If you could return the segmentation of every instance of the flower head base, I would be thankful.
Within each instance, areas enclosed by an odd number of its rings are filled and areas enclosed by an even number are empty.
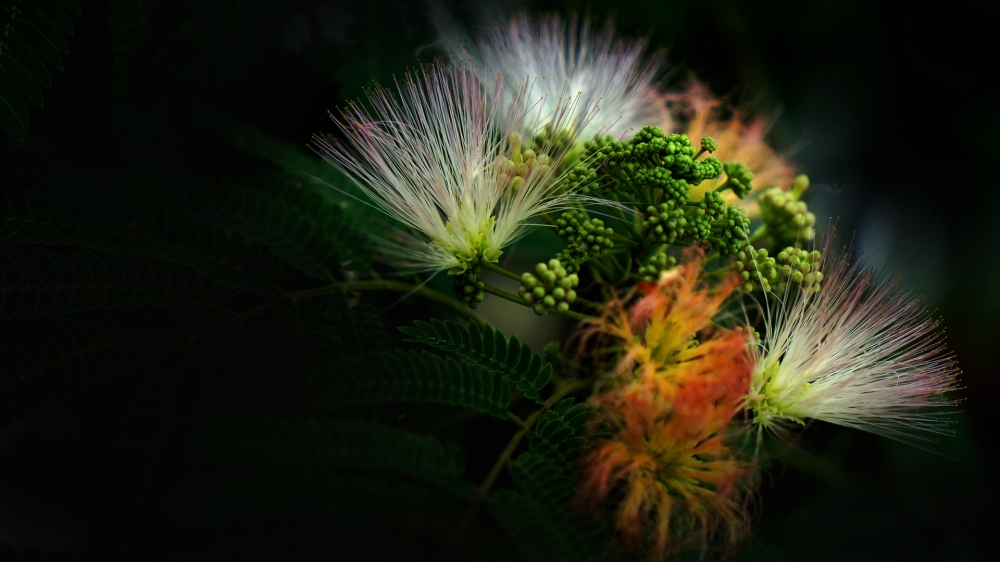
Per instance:
[[[768,124],[760,118],[747,122],[737,111],[728,115],[721,101],[713,96],[701,82],[692,81],[685,92],[669,95],[670,106],[675,118],[683,123],[686,134],[692,139],[712,137],[719,147],[711,152],[722,162],[741,162],[752,174],[752,188],[746,195],[762,188],[791,185],[795,175],[794,167],[776,153],[762,140]],[[706,180],[691,191],[691,198],[698,199],[701,193],[714,191],[726,182],[729,172],[727,168],[727,176],[712,180]],[[738,196],[731,190],[725,193],[728,203],[737,203]],[[756,212],[756,206],[741,202],[740,206],[748,213]]]
[[[919,300],[898,286],[898,275],[881,277],[872,264],[852,257],[849,249],[841,253],[833,251],[837,237],[832,237],[823,253],[825,277],[817,293],[788,284],[788,293],[768,322],[768,339],[754,350],[754,368],[746,404],[759,428],[773,428],[783,422],[802,423],[807,417],[867,431],[907,442],[929,439],[920,432],[946,433],[946,409],[955,402],[943,398],[943,394],[956,388],[957,367],[953,357],[945,351],[943,337]]]
[[[615,38],[613,26],[609,23],[599,28],[586,19],[581,22],[576,16],[564,19],[556,15],[537,17],[522,13],[508,22],[491,26],[476,40],[474,47],[475,55],[482,60],[501,62],[511,77],[507,90],[516,97],[523,86],[520,82],[526,75],[543,78],[534,85],[547,101],[533,106],[529,111],[543,121],[550,121],[545,117],[558,109],[552,104],[567,94],[580,93],[584,101],[578,109],[577,118],[564,122],[562,127],[550,126],[546,135],[557,142],[573,144],[575,136],[583,143],[599,135],[611,134],[617,137],[629,130],[653,123],[669,126],[670,118],[664,99],[655,84],[662,62],[662,56],[645,57],[645,40],[624,41]],[[581,117],[592,112],[593,106],[600,106],[601,112],[589,122]]]
[[[735,279],[711,290],[698,288],[701,262],[694,260],[663,273],[658,284],[646,284],[647,294],[635,301],[629,309],[607,314],[608,323],[600,330],[624,341],[616,378],[596,400],[615,437],[598,445],[588,456],[580,496],[595,507],[617,491],[623,497],[614,509],[616,527],[631,546],[645,545],[652,559],[659,559],[666,551],[700,546],[713,537],[735,542],[740,536],[747,520],[737,485],[748,471],[748,464],[738,459],[726,441],[726,426],[740,410],[751,372],[745,333],[712,329],[711,322],[736,284]]]
[[[544,153],[552,146],[539,146],[540,151],[524,150],[522,136],[531,136],[542,127],[538,121],[529,121],[524,97],[531,83],[526,83],[504,102],[506,78],[498,74],[491,83],[484,83],[471,63],[446,66],[439,64],[425,65],[396,84],[397,94],[379,85],[366,92],[373,111],[352,102],[338,117],[331,116],[347,139],[347,144],[329,137],[314,136],[315,149],[367,193],[375,205],[409,229],[382,243],[381,252],[398,266],[412,271],[445,269],[456,275],[483,261],[496,262],[505,247],[521,235],[528,220],[542,213],[562,209],[574,195],[558,189],[549,162],[565,152]],[[555,108],[547,117],[559,126],[575,113],[576,101],[563,99],[549,101]]]

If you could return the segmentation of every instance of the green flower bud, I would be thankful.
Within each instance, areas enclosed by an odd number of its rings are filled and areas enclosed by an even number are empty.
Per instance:
[[[580,282],[577,274],[569,274],[559,259],[552,259],[547,264],[541,263],[536,265],[536,270],[539,274],[540,280],[530,273],[526,273],[521,276],[521,284],[518,290],[518,294],[526,304],[532,305],[537,314],[542,315],[554,309],[563,312],[569,310],[569,304],[575,301],[577,295],[573,289]]]

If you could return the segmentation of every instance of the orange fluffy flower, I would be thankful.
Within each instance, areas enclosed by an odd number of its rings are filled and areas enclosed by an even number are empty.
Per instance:
[[[685,91],[669,95],[668,100],[674,121],[683,124],[680,131],[688,135],[695,144],[704,136],[714,137],[718,144],[718,149],[712,154],[723,162],[737,161],[743,163],[755,176],[753,182],[754,192],[774,186],[790,187],[797,172],[791,163],[774,152],[763,140],[768,125],[764,118],[755,118],[748,120],[736,110],[729,110],[722,101],[712,95],[705,86],[693,79]],[[724,174],[720,179],[705,181],[691,188],[691,197],[697,200],[706,192],[717,188],[727,180]],[[758,212],[757,206],[741,203],[740,207],[749,214]],[[724,193],[728,203],[735,203],[739,200],[730,190]]]
[[[751,372],[745,332],[712,328],[712,321],[736,283],[731,280],[713,288],[699,287],[700,261],[696,259],[663,275],[659,283],[631,305],[606,314],[606,323],[597,330],[625,341],[613,381],[595,400],[614,436],[589,452],[580,491],[582,499],[594,509],[613,496],[622,498],[613,509],[615,525],[630,546],[646,545],[651,559],[659,559],[668,551],[702,544],[714,535],[734,542],[741,534],[746,518],[737,484],[747,472],[747,464],[737,458],[726,442],[726,428],[741,406]],[[703,340],[699,345],[691,345],[695,334]]]
[[[622,342],[623,353],[615,371],[627,382],[644,375],[658,373],[702,355],[715,344],[710,340],[695,349],[691,345],[696,334],[710,328],[721,306],[739,282],[734,276],[713,287],[700,286],[701,260],[697,253],[689,253],[684,265],[663,272],[657,284],[645,283],[638,285],[639,292],[644,294],[641,298],[612,301],[605,309],[602,323],[590,329],[596,334]],[[626,303],[631,300],[636,300],[630,307]]]

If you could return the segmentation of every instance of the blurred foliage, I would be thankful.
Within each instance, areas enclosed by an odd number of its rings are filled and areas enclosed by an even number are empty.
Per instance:
[[[609,557],[599,522],[560,509],[572,502],[567,460],[579,448],[585,409],[568,398],[545,413],[496,485],[500,490],[469,516],[476,489],[499,452],[481,445],[507,440],[513,429],[497,417],[529,415],[551,369],[528,345],[494,330],[489,352],[446,323],[408,329],[409,342],[393,329],[415,316],[453,318],[453,309],[385,293],[328,292],[295,299],[313,288],[354,281],[351,271],[381,268],[370,261],[364,234],[384,228],[383,219],[358,202],[352,187],[303,147],[312,133],[331,129],[324,113],[442,50],[434,33],[430,3],[396,1],[344,2],[242,0],[85,2],[0,1],[0,272],[2,276],[0,414],[9,424],[0,436],[0,555],[35,559],[76,553],[102,559],[382,559],[489,559]],[[691,71],[737,103],[777,117],[769,138],[826,189],[811,189],[809,204],[863,232],[863,212],[875,201],[922,205],[944,239],[936,252],[926,245],[908,259],[906,236],[923,225],[904,222],[886,262],[914,271],[903,279],[920,287],[922,272],[983,264],[975,275],[953,275],[935,296],[963,365],[970,398],[996,391],[989,320],[1000,314],[1000,297],[989,287],[1000,271],[968,241],[996,238],[998,223],[987,216],[999,192],[971,166],[928,162],[929,138],[956,139],[957,155],[983,163],[996,153],[1000,115],[991,73],[956,70],[965,53],[985,49],[989,20],[956,8],[943,11],[858,2],[770,3],[715,0],[697,5],[681,2],[630,3],[613,7],[624,32],[649,34],[652,46],[670,48],[673,85]],[[986,556],[991,519],[983,513],[997,499],[990,458],[997,435],[982,399],[972,402],[938,455],[831,427],[817,427],[769,470],[761,492],[756,534],[735,560],[965,560]],[[517,250],[529,263],[559,244],[544,232],[527,238]],[[441,2],[466,25],[491,12],[488,5]],[[609,5],[538,1],[531,8],[610,13]],[[377,388],[357,384],[350,369],[371,370],[383,384]],[[443,380],[427,379],[426,362],[447,365]],[[967,188],[966,196],[939,194],[944,185]]]

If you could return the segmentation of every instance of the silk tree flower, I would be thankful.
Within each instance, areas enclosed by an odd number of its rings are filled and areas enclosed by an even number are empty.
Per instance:
[[[665,97],[656,84],[663,62],[662,54],[646,55],[646,40],[625,40],[617,37],[610,22],[599,27],[588,19],[581,20],[575,16],[566,19],[554,14],[537,17],[522,13],[507,22],[489,26],[476,39],[469,55],[488,61],[498,60],[509,74],[508,91],[511,97],[518,97],[526,76],[540,77],[531,91],[542,95],[545,102],[531,107],[529,111],[537,118],[545,120],[547,115],[557,111],[556,102],[567,95],[580,93],[583,101],[577,109],[577,116],[564,124],[573,127],[573,131],[554,128],[548,132],[555,135],[576,134],[580,144],[593,139],[595,135],[612,135],[618,138],[627,132],[651,124],[666,125],[665,130],[669,130],[670,114],[666,108]],[[582,117],[591,113],[595,105],[601,109],[595,118],[588,121]]]
[[[507,78],[498,74],[491,80],[484,80],[472,64],[445,65],[438,63],[425,65],[396,82],[396,92],[379,85],[365,92],[371,108],[352,102],[338,116],[330,115],[348,142],[325,136],[314,135],[314,149],[353,181],[379,209],[409,228],[381,241],[379,250],[392,262],[404,270],[462,272],[484,261],[496,263],[504,248],[519,237],[532,217],[565,207],[575,196],[559,190],[549,161],[562,157],[566,149],[543,144],[538,152],[525,148],[524,137],[531,138],[541,127],[538,116],[528,114],[526,98],[533,82],[528,81],[510,95],[505,95]],[[574,99],[535,101],[554,107],[546,117],[559,126],[571,115],[576,116]]]
[[[953,355],[945,351],[944,338],[920,300],[898,285],[898,275],[883,275],[861,255],[854,258],[850,248],[836,253],[834,235],[822,254],[826,260],[822,287],[814,294],[792,288],[767,319],[767,339],[753,349],[754,367],[746,403],[760,432],[814,419],[863,430],[906,442],[932,441],[931,434],[947,434],[947,413],[956,402],[943,397],[946,392],[956,390],[957,365]]]
[[[660,559],[666,552],[705,547],[708,542],[737,543],[746,528],[747,516],[740,487],[750,467],[727,442],[727,427],[741,410],[751,371],[745,331],[714,329],[711,322],[737,283],[731,279],[714,288],[699,288],[700,256],[685,265],[663,273],[658,284],[642,287],[648,293],[629,306],[613,301],[602,323],[591,330],[622,341],[614,375],[594,400],[603,414],[599,419],[609,423],[613,438],[600,442],[587,456],[579,493],[583,502],[597,509],[611,497],[619,498],[614,506],[614,524],[629,546],[646,548],[652,561]],[[692,342],[697,334],[702,343]]]
[[[741,162],[754,174],[751,194],[775,186],[787,189],[791,186],[796,174],[796,169],[790,162],[776,153],[763,139],[768,124],[765,119],[759,117],[749,119],[739,111],[728,108],[701,83],[693,79],[684,91],[667,95],[669,107],[675,121],[692,140],[710,136],[717,142],[718,148],[712,154],[723,162]],[[715,190],[728,180],[725,175],[715,180],[707,180],[691,188],[691,197],[698,199],[706,192]],[[741,202],[732,191],[723,192],[728,204],[737,204],[752,217],[759,212],[758,206],[753,204],[747,196]]]

